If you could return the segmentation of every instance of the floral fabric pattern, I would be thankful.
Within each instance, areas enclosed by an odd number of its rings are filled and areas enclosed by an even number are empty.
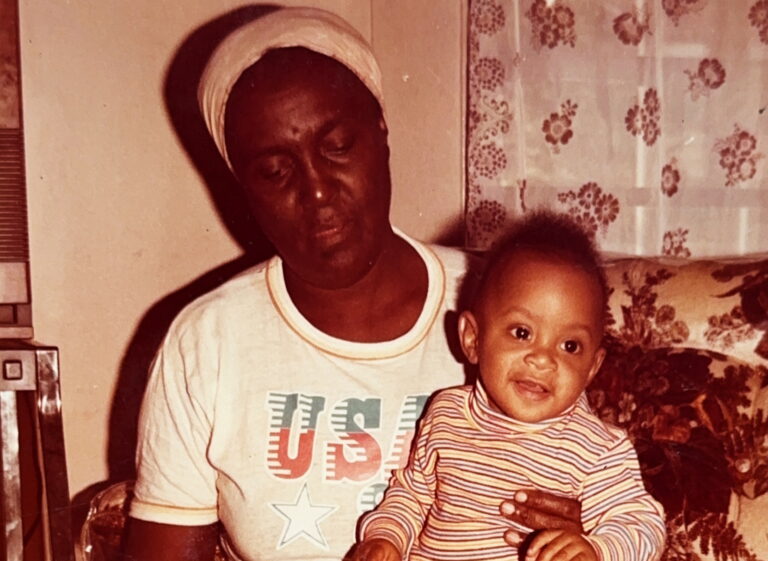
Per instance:
[[[659,127],[660,113],[660,103],[656,90],[651,88],[644,93],[642,108],[639,104],[633,105],[627,112],[625,119],[626,128],[633,136],[641,136],[646,144],[650,146],[654,144],[661,132]]]
[[[748,17],[750,24],[758,30],[759,38],[763,43],[768,44],[768,0],[759,0],[751,6]]]
[[[566,205],[568,214],[576,220],[593,236],[600,230],[605,231],[616,218],[619,212],[619,202],[613,195],[606,193],[593,181],[584,185],[577,191],[569,191],[558,194],[558,201]]]
[[[687,258],[691,256],[691,252],[686,246],[687,237],[689,233],[687,229],[679,228],[665,232],[663,240],[662,255],[676,257]]]
[[[711,0],[614,0],[610,2],[562,0],[468,0],[465,227],[467,248],[485,250],[504,229],[504,223],[490,233],[485,222],[477,220],[474,211],[484,200],[505,207],[504,220],[544,206],[572,214],[593,232],[602,250],[624,254],[684,257],[756,253],[768,250],[768,163],[764,157],[768,131],[764,124],[768,110],[768,0],[715,1]],[[578,206],[575,185],[597,184],[611,203],[591,210]]]
[[[559,112],[552,113],[546,118],[542,124],[542,130],[544,133],[546,142],[552,145],[552,148],[555,153],[559,153],[559,145],[566,145],[573,135],[572,127],[572,121],[576,114],[576,110],[578,106],[569,99],[562,104]]]
[[[467,219],[472,226],[476,236],[487,243],[491,243],[499,232],[501,231],[506,220],[506,211],[502,204],[495,201],[480,200],[472,210]]]
[[[534,0],[525,15],[530,21],[533,46],[537,49],[545,47],[552,49],[560,44],[574,46],[576,41],[575,28],[575,16],[573,10],[562,0],[557,0],[552,3],[545,0]]]
[[[623,44],[635,46],[639,44],[645,35],[651,33],[648,14],[646,13],[641,16],[636,9],[634,11],[622,13],[613,20],[613,31]]]
[[[740,305],[733,309],[738,309],[738,317],[743,318],[750,326],[763,332],[762,337],[753,351],[762,358],[768,359],[768,260],[745,265],[734,265],[726,266],[714,272],[712,277],[721,282],[729,282],[738,276],[743,276],[741,282],[720,296],[727,297],[738,294],[740,299]],[[745,336],[751,336],[753,332],[749,331]],[[730,316],[734,316],[733,310]]]
[[[662,193],[670,197],[677,193],[681,177],[679,169],[677,167],[677,162],[674,158],[662,167],[661,188]]]
[[[667,16],[668,16],[675,26],[679,25],[682,18],[687,15],[703,9],[705,6],[707,0],[662,0],[662,7]]]
[[[726,186],[733,186],[738,183],[746,181],[754,177],[757,170],[757,162],[765,155],[756,151],[757,145],[755,136],[735,125],[734,133],[715,142],[714,150],[718,153],[720,165],[726,173]]]
[[[689,85],[688,89],[691,95],[691,99],[695,101],[702,95],[708,96],[710,91],[719,88],[725,82],[726,74],[725,70],[720,62],[714,58],[705,58],[700,62],[696,71],[685,70],[685,72],[689,79]]]
[[[759,306],[760,294],[768,293],[768,260],[727,266],[716,262],[684,262],[680,265],[667,265],[651,260],[627,259],[608,264],[608,280],[612,290],[606,344],[607,354],[603,367],[587,391],[595,411],[605,420],[626,429],[638,452],[646,487],[664,505],[667,517],[668,537],[662,561],[757,561],[768,556],[768,545],[754,545],[763,529],[742,522],[738,514],[756,502],[768,508],[768,418],[760,404],[768,405],[768,360],[750,349],[759,336],[757,331],[744,331],[742,301],[750,304],[752,321],[767,321],[768,311]],[[729,341],[730,356],[711,350],[714,343],[723,343],[733,328],[738,333]],[[728,287],[719,294],[714,293],[718,287]],[[731,328],[729,317],[735,319]]]

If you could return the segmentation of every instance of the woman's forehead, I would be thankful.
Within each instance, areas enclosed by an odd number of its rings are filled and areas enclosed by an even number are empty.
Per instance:
[[[353,92],[365,92],[366,96],[374,96],[354,72],[337,60],[301,47],[292,47],[271,50],[243,72],[232,89],[260,87],[264,91],[287,84],[293,85],[298,83],[306,87],[329,85]]]
[[[236,83],[227,105],[227,121],[233,118],[232,111],[236,112],[238,120],[244,116],[244,112],[251,113],[259,107],[280,105],[285,106],[287,101],[299,99],[323,99],[325,105],[336,106],[360,117],[372,117],[378,120],[382,113],[375,97],[355,74],[338,61],[303,48],[289,48],[270,51],[256,63],[247,69]]]

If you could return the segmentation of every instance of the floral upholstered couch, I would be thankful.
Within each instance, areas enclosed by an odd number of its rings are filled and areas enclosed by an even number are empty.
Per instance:
[[[719,561],[768,560],[768,253],[761,258],[727,261],[683,261],[634,258],[610,261],[607,270],[611,291],[606,363],[588,390],[591,403],[601,417],[627,429],[638,451],[646,487],[664,505],[667,515],[668,536],[664,561],[714,560]]]

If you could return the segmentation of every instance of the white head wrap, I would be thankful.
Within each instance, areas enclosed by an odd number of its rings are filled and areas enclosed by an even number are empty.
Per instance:
[[[225,142],[224,123],[226,104],[234,85],[245,70],[254,64],[269,50],[288,47],[302,47],[335,59],[354,73],[366,86],[378,101],[383,111],[384,107],[381,84],[381,71],[368,43],[352,26],[338,16],[324,10],[309,8],[282,8],[248,23],[232,32],[214,51],[202,74],[198,90],[198,103],[209,131],[220,152],[231,168]]]

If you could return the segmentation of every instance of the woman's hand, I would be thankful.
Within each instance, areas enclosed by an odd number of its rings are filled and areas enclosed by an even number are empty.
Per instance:
[[[526,561],[598,561],[597,553],[589,542],[582,534],[566,530],[556,529],[558,530],[545,530],[538,533],[531,542],[527,549],[526,556]]]
[[[376,539],[364,540],[355,547],[350,556],[345,559],[345,561],[402,561],[401,556],[396,546],[385,539],[377,538]]]
[[[500,507],[501,513],[507,518],[535,530],[565,530],[578,535],[583,535],[583,529],[581,523],[581,504],[576,500],[536,490],[521,490],[516,492],[512,500],[503,501]],[[505,534],[505,539],[510,545],[519,546],[526,536],[509,529]]]

